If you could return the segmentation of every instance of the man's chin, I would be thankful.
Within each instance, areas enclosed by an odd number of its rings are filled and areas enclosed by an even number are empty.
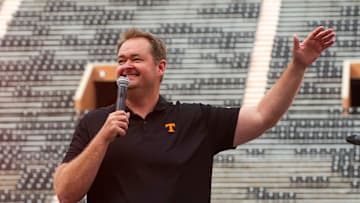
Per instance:
[[[128,86],[129,91],[131,89],[135,89],[136,88],[136,84],[131,84],[131,81],[129,85]]]

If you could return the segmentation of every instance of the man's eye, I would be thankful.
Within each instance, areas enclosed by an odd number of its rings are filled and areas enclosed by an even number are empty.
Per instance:
[[[124,60],[120,60],[119,59],[118,64],[124,64],[125,61]]]

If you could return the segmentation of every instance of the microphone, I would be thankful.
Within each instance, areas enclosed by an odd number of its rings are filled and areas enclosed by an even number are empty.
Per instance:
[[[360,145],[360,135],[358,134],[353,134],[351,135],[346,137],[346,141],[349,143],[356,145]]]
[[[127,88],[129,83],[130,82],[128,78],[123,76],[120,76],[116,81],[118,88],[118,95],[116,103],[116,110],[125,110],[125,101],[127,92]]]

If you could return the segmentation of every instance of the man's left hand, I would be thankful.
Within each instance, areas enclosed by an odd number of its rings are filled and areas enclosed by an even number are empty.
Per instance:
[[[293,63],[300,65],[305,68],[315,61],[320,55],[322,51],[334,44],[334,38],[336,34],[332,29],[326,29],[325,30],[323,26],[320,26],[310,33],[302,43],[299,42],[299,40],[298,36],[294,35],[293,38],[293,48],[292,52],[293,56]]]

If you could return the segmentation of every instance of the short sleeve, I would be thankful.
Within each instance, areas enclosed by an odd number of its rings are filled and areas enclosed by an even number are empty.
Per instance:
[[[214,154],[224,150],[233,148],[233,141],[239,113],[239,108],[226,108],[214,107],[210,107],[207,126],[208,125],[209,132],[213,146],[213,150]]]
[[[82,152],[87,145],[90,141],[90,137],[88,131],[86,127],[86,121],[85,116],[78,124],[73,135],[73,137],[65,156],[63,160],[63,163],[69,162]]]

